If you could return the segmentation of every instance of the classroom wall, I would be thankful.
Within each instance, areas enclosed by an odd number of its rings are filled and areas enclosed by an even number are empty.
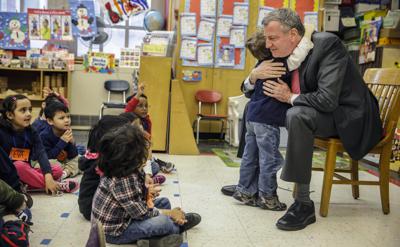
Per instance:
[[[123,68],[116,68],[116,72],[112,74],[91,73],[85,72],[82,65],[75,65],[75,70],[71,73],[72,75],[69,92],[69,99],[71,103],[71,108],[70,110],[72,115],[83,115],[98,116],[100,108],[102,102],[107,100],[107,92],[104,88],[104,81],[112,79],[127,80],[131,84],[132,79],[132,75],[133,69]]]

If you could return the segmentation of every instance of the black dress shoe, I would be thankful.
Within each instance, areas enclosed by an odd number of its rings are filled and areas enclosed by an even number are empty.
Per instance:
[[[223,186],[221,189],[221,191],[224,195],[231,196],[232,196],[236,190],[236,185],[225,185],[227,186]]]
[[[276,224],[277,228],[282,230],[291,231],[299,230],[303,229],[308,225],[316,222],[314,203],[313,202],[307,203],[295,201],[289,208],[284,216],[280,218]]]

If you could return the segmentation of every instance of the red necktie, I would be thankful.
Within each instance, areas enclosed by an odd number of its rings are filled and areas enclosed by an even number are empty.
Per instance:
[[[292,93],[296,94],[300,94],[300,89],[299,74],[298,69],[297,69],[292,72],[291,85],[291,89]]]

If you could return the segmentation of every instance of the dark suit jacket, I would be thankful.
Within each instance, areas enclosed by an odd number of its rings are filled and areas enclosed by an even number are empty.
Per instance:
[[[321,32],[312,34],[312,40],[314,47],[299,68],[301,94],[293,102],[294,106],[310,106],[321,112],[332,113],[338,134],[346,150],[353,159],[359,160],[380,141],[382,134],[382,126],[379,114],[379,109],[377,101],[364,82],[362,76],[339,38],[333,34]]]

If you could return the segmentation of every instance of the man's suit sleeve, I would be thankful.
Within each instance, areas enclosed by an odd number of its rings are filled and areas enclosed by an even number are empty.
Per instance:
[[[347,70],[348,56],[347,52],[345,48],[337,37],[330,37],[324,43],[324,47],[312,52],[321,52],[321,54],[312,54],[317,55],[320,60],[318,64],[318,68],[307,68],[307,73],[317,73],[316,77],[317,81],[317,88],[314,92],[302,93],[292,102],[294,106],[298,105],[310,106],[321,112],[331,112],[335,110],[339,103],[339,98],[346,71]],[[307,80],[307,75],[304,79]]]

